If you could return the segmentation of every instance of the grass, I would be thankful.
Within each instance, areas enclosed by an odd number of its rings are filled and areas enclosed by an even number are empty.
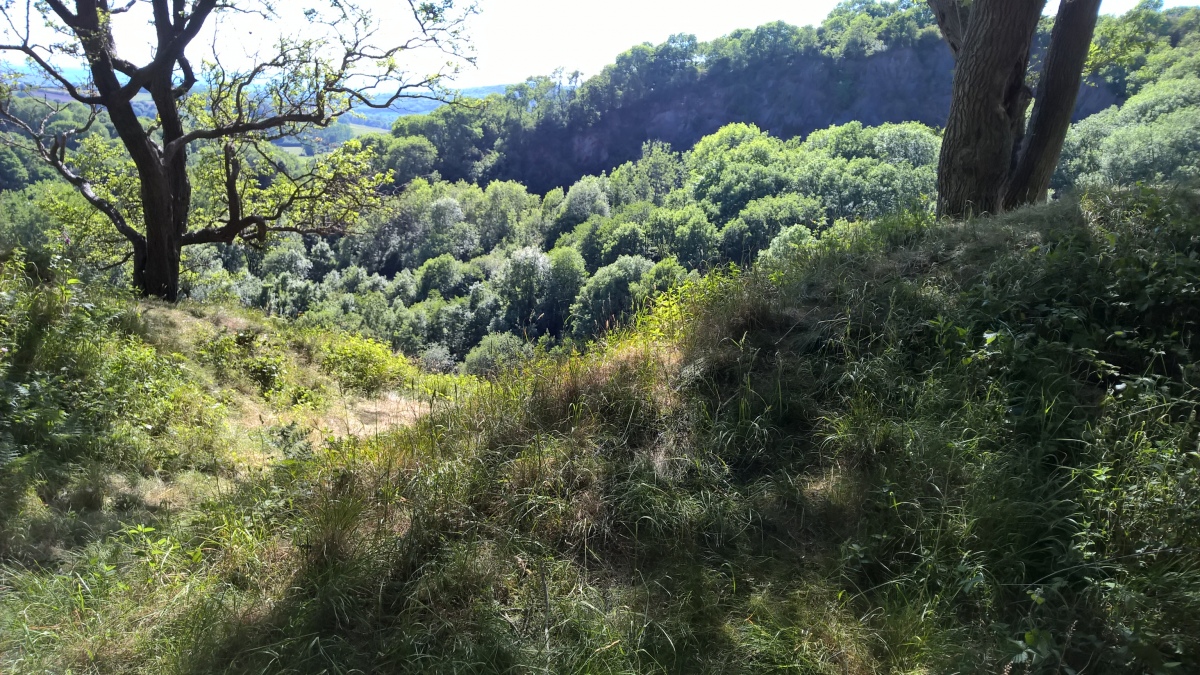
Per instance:
[[[377,127],[349,122],[344,122],[353,130],[355,137],[362,136],[368,134],[385,132],[388,130]]]
[[[965,224],[934,223],[916,215],[836,228],[786,260],[745,273],[717,273],[668,294],[633,324],[580,355],[540,356],[492,380],[431,379],[366,343],[333,343],[278,324],[244,339],[245,325],[210,331],[174,347],[145,338],[159,359],[178,354],[184,370],[272,406],[295,408],[296,389],[367,392],[394,385],[430,402],[428,415],[383,433],[315,439],[299,423],[262,432],[265,461],[165,464],[137,491],[118,484],[104,500],[81,494],[72,506],[28,490],[4,511],[23,519],[110,521],[35,563],[7,553],[0,581],[0,662],[3,672],[888,673],[1187,673],[1200,667],[1200,477],[1196,329],[1200,314],[1200,203],[1192,193],[1139,190],[1098,194]],[[68,469],[67,485],[103,484],[114,450]],[[148,498],[171,485],[178,507]]]

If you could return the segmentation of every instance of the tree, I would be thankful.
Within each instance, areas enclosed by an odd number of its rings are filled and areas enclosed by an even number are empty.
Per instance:
[[[5,146],[0,146],[0,189],[7,190],[18,190],[26,186],[29,181],[29,175],[18,155],[11,149]]]
[[[568,322],[571,306],[588,279],[585,261],[577,249],[568,247],[554,249],[548,254],[550,261],[549,278],[544,296],[541,301],[541,322],[544,332],[553,335],[561,335]]]
[[[439,50],[461,60],[463,22],[475,6],[456,9],[454,0],[407,0],[415,28],[408,38],[391,37],[405,32],[383,24],[352,0],[303,7],[287,2],[288,12],[302,9],[306,35],[292,36],[281,30],[274,42],[243,65],[226,65],[221,45],[246,44],[245,24],[260,19],[267,25],[286,25],[277,3],[267,0],[129,0],[114,6],[104,0],[44,0],[8,0],[0,5],[0,51],[24,56],[29,65],[8,75],[22,93],[55,90],[90,108],[86,122],[52,133],[48,126],[64,106],[49,96],[39,100],[46,113],[41,123],[25,122],[10,111],[19,91],[6,90],[0,102],[0,117],[22,131],[28,146],[77,189],[131,243],[135,285],[146,295],[177,299],[181,248],[201,243],[264,242],[271,231],[329,234],[344,229],[370,201],[383,176],[369,175],[369,159],[347,152],[316,162],[301,175],[273,167],[262,144],[329,126],[356,107],[386,108],[399,99],[438,96],[437,84],[451,64],[431,75],[414,76],[400,67],[399,58],[418,48]],[[76,162],[70,149],[73,139],[86,134],[102,111],[106,112],[135,178],[133,194],[116,194]],[[214,52],[196,68],[193,44],[207,27],[214,29]],[[194,189],[215,192],[208,209],[193,209]],[[141,93],[149,94],[157,118],[149,121],[139,116]],[[207,155],[195,175],[189,170],[189,150]],[[122,29],[124,20],[145,20],[154,30]],[[139,65],[123,57],[141,50],[153,54]],[[128,36],[149,34],[149,46]],[[63,64],[85,66],[82,77]]]
[[[533,351],[532,347],[519,337],[510,333],[500,333],[485,335],[478,345],[469,351],[464,360],[465,371],[469,374],[486,377],[490,377],[532,355]]]
[[[406,185],[416,178],[429,174],[437,160],[437,151],[433,144],[426,139],[419,137],[403,137],[394,139],[389,145],[384,159],[388,168],[393,172],[393,181],[395,185],[400,186]]]
[[[551,265],[551,257],[534,247],[526,247],[514,251],[500,268],[495,279],[496,292],[504,303],[505,309],[504,323],[507,328],[528,332],[531,326],[537,323],[540,299],[545,295],[547,285],[550,279]]]
[[[964,217],[973,214],[996,213],[1045,198],[1072,117],[1100,7],[1100,0],[1062,0],[1035,96],[1026,82],[1031,49],[1045,0],[927,0],[957,61],[952,94],[952,103],[942,145],[938,171],[938,211],[941,216]],[[1027,128],[1026,116],[1030,103],[1036,100]]]
[[[454,297],[460,291],[464,281],[463,264],[448,253],[430,259],[424,262],[417,272],[417,297],[423,300],[427,298],[432,291],[436,291],[444,298]]]
[[[601,269],[585,283],[571,309],[574,333],[577,338],[584,339],[600,334],[620,321],[633,307],[635,300],[634,287],[655,264],[642,256],[623,256],[615,262]]]

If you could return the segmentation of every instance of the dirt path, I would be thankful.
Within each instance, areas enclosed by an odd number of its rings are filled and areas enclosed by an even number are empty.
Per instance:
[[[313,421],[318,430],[339,438],[350,436],[372,436],[384,433],[396,428],[410,425],[429,410],[428,404],[410,399],[404,398],[392,391],[378,398],[370,399],[347,399],[331,401],[327,409],[315,417]]]

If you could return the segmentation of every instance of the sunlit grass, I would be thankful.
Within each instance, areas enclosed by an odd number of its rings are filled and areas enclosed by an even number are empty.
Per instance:
[[[754,271],[716,273],[660,297],[653,308],[585,353],[536,356],[491,379],[427,375],[370,341],[295,331],[282,324],[215,326],[179,347],[198,384],[262,400],[262,411],[291,410],[295,417],[207,451],[220,458],[114,482],[106,463],[81,463],[63,474],[60,500],[30,482],[4,504],[6,533],[22,532],[26,543],[73,541],[33,566],[11,557],[0,575],[0,664],[5,672],[442,672],[700,673],[1185,672],[1198,666],[1200,506],[1195,345],[1198,214],[1194,195],[1142,190],[1061,202],[983,222],[942,225],[914,215],[837,228],[789,257]],[[422,402],[423,417],[369,433],[315,436],[303,425],[345,397],[391,389]],[[229,459],[248,442],[262,448],[256,463]],[[270,392],[318,391],[308,405]],[[196,409],[177,403],[164,415],[196,420]],[[181,432],[170,448],[196,442]]]

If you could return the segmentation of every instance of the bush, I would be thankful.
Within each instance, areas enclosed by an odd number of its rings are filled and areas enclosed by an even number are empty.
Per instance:
[[[490,334],[484,337],[480,344],[469,352],[464,361],[464,367],[467,374],[479,376],[492,376],[522,360],[530,357],[533,352],[532,347],[518,336],[508,333]]]
[[[427,372],[437,374],[444,374],[451,373],[456,369],[457,364],[453,356],[445,345],[440,344],[436,344],[427,348],[422,354],[420,358],[420,364],[422,369]]]
[[[282,345],[261,330],[248,329],[233,333],[222,331],[202,342],[198,350],[199,359],[211,368],[218,378],[229,383],[237,383],[240,378],[245,378],[265,396],[281,393],[287,387],[290,364]]]
[[[351,335],[344,335],[333,340],[326,347],[320,363],[322,371],[335,378],[344,390],[357,392],[366,395],[375,395],[405,375],[408,368],[407,362],[403,356],[393,354],[387,346],[372,339]]]

